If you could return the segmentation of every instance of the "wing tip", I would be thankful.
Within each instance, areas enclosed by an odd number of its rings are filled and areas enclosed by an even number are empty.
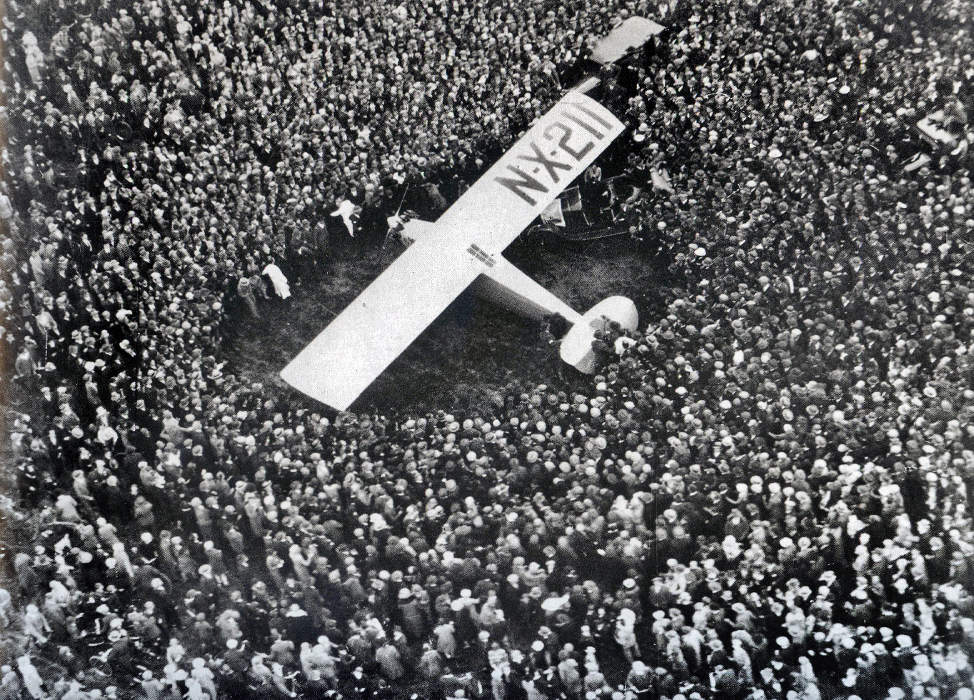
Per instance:
[[[328,407],[340,412],[347,411],[349,407],[356,399],[357,395],[352,397],[331,395],[327,387],[322,387],[320,383],[311,381],[302,373],[293,367],[293,361],[279,372],[279,377],[288,385],[312,399]]]

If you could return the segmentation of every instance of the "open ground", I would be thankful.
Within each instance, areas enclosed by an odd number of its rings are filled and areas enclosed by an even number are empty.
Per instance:
[[[488,414],[511,385],[543,383],[565,391],[583,387],[585,377],[558,360],[557,348],[549,344],[537,323],[499,308],[467,292],[460,296],[354,404],[352,410],[376,410],[383,413],[423,413],[436,409]],[[319,273],[292,284],[293,297],[286,303],[275,299],[262,305],[262,318],[255,320],[240,315],[240,322],[228,334],[223,352],[234,372],[321,408],[291,389],[278,376],[279,371],[397,256],[399,248],[392,246],[352,254],[340,250],[321,267]],[[643,324],[659,306],[663,287],[671,283],[662,264],[639,251],[633,241],[625,236],[584,246],[545,245],[535,241],[515,243],[507,254],[514,263],[581,312],[610,294],[628,295],[635,301]]]

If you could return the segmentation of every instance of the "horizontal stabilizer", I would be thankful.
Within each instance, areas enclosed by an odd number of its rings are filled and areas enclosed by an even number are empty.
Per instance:
[[[598,359],[592,346],[595,337],[594,332],[607,329],[610,321],[616,321],[624,330],[634,330],[638,324],[638,313],[634,304],[630,299],[620,296],[612,296],[595,305],[585,313],[581,320],[573,326],[561,341],[560,350],[561,359],[585,374],[594,374],[598,366]]]

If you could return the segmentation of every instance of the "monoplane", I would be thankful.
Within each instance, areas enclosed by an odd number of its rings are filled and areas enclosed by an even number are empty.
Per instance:
[[[593,373],[598,365],[592,345],[596,333],[615,321],[624,330],[634,330],[639,320],[634,302],[623,296],[609,296],[582,315],[505,259],[501,253],[625,130],[623,124],[599,102],[585,94],[592,86],[592,81],[584,81],[567,93],[434,222],[412,219],[404,224],[403,236],[413,243],[282,370],[281,377],[294,388],[337,410],[344,410],[417,338],[456,297],[473,284],[478,294],[524,316],[538,319],[558,314],[572,325],[560,344],[560,358],[584,373]],[[601,60],[612,61],[663,28],[647,20],[631,18],[599,45],[605,47]]]

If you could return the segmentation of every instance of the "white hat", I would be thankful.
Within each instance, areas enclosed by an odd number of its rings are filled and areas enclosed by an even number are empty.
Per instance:
[[[549,612],[553,612],[562,608],[568,603],[569,596],[566,594],[560,597],[552,597],[545,600],[541,603],[542,609]]]

